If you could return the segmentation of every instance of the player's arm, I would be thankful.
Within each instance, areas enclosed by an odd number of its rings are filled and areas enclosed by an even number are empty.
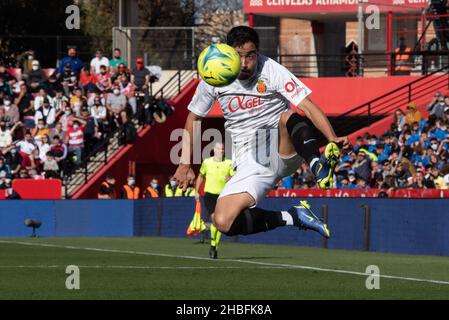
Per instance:
[[[335,142],[344,146],[350,143],[346,136],[342,137],[338,137],[334,131],[327,117],[321,109],[313,103],[310,99],[306,97],[301,102],[298,106],[312,122],[315,126],[315,127],[319,129],[328,140]]]
[[[202,184],[204,181],[204,177],[200,172],[196,180],[195,187],[195,198],[198,199],[199,199],[200,195],[200,188]]]
[[[190,112],[187,117],[184,128],[182,139],[182,149],[180,162],[175,174],[174,177],[177,181],[180,188],[184,191],[186,190],[189,184],[193,184],[195,178],[195,174],[191,168],[190,161],[192,155],[193,145],[195,137],[193,135],[193,126],[196,121],[201,121],[202,117],[199,116],[192,112]]]

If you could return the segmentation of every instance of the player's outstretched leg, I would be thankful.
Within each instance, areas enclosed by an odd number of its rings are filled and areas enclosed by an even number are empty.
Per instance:
[[[331,188],[333,184],[333,176],[335,167],[338,162],[339,154],[339,149],[337,145],[332,142],[327,145],[323,154],[320,156],[318,141],[314,135],[313,125],[309,119],[300,116],[297,112],[292,111],[288,111],[281,116],[279,128],[280,132],[281,142],[284,149],[290,149],[285,142],[287,140],[284,136],[288,136],[295,149],[296,153],[300,155],[309,165],[313,173],[320,188],[325,189]]]
[[[243,235],[248,235],[267,231],[284,226],[295,226],[301,229],[308,229],[316,231],[326,238],[330,238],[330,232],[325,224],[317,218],[306,201],[301,201],[300,205],[292,207],[289,211],[272,211],[259,208],[249,208],[255,202],[248,193],[244,192],[223,197],[218,200],[213,217],[214,223],[219,230],[228,236]]]

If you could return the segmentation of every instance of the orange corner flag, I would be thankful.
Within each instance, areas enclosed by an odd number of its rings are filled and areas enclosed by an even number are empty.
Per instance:
[[[194,215],[192,220],[186,232],[188,236],[197,235],[199,234],[206,229],[206,226],[204,222],[201,217],[201,204],[199,200],[197,200],[196,203],[196,207]]]

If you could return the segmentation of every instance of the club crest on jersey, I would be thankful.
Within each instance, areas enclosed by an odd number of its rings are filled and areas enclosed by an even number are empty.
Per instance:
[[[266,85],[264,81],[265,80],[258,80],[256,87],[257,91],[260,93],[265,93],[267,89]]]

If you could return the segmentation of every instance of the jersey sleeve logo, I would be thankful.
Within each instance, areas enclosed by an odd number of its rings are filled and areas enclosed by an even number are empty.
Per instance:
[[[291,95],[291,98],[295,98],[297,96],[303,91],[305,91],[305,88],[292,79],[290,80],[292,81],[287,82],[284,87],[285,91]]]
[[[265,83],[264,80],[258,80],[256,87],[257,91],[262,94],[266,92],[267,88]]]

